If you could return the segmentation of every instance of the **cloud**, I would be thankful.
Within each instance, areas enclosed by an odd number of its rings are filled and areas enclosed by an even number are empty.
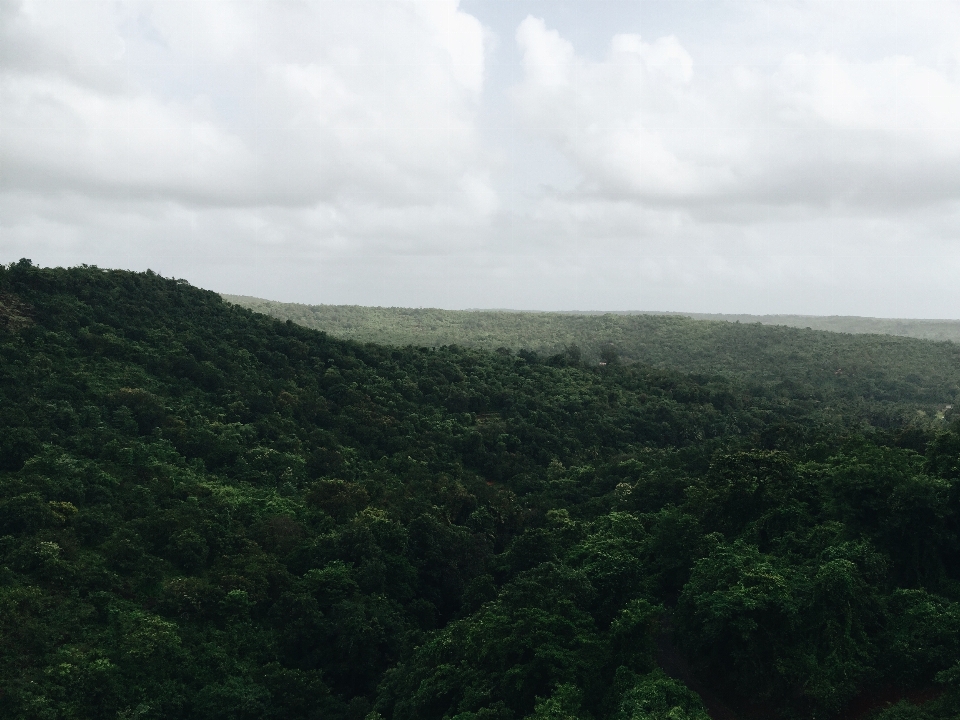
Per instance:
[[[0,147],[0,162],[4,167],[0,189],[31,189],[42,192],[70,190],[101,194],[156,195],[192,201],[218,200],[245,193],[242,180],[250,175],[253,158],[241,139],[224,131],[203,109],[174,102],[162,102],[147,93],[104,94],[86,86],[54,77],[10,77],[3,80],[2,101],[7,109]]]
[[[25,256],[46,264],[86,263],[154,270],[225,291],[304,301],[491,307],[848,313],[956,316],[960,257],[960,6],[951,1],[869,3],[850,1],[691,3],[582,3],[572,8],[529,0],[314,0],[308,1],[0,0],[0,262]]]
[[[287,3],[178,2],[84,3],[27,0],[3,5],[5,49],[0,81],[4,130],[0,137],[3,190],[105,194],[167,200],[200,206],[312,206],[325,203],[344,210],[352,206],[455,209],[482,216],[497,204],[486,177],[474,121],[483,85],[484,46],[482,26],[472,17],[458,10],[455,0]]]
[[[595,60],[577,53],[571,44],[532,15],[521,23],[515,36],[523,57],[523,77],[511,94],[529,133],[548,138],[582,174],[581,194],[642,203],[670,203],[690,208],[744,206],[844,205],[853,211],[943,202],[960,195],[960,83],[954,58],[924,60],[896,53],[865,60],[834,50],[795,51],[764,59],[763,63],[721,62],[698,65],[677,36],[669,35],[650,41],[635,35],[615,35],[604,58]]]
[[[699,103],[688,87],[692,76],[692,59],[675,37],[665,37],[647,44],[637,35],[615,35],[606,60],[597,63],[577,56],[571,44],[537,18],[529,17],[520,24],[516,36],[523,55],[524,80],[512,92],[521,117],[532,133],[551,139],[576,164],[585,177],[585,190],[650,199],[702,193],[710,171],[699,164],[677,136],[690,128],[673,125],[689,126]]]

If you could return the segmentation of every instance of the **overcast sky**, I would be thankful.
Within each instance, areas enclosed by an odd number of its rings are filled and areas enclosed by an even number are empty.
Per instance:
[[[656,310],[960,318],[960,3],[935,1],[713,2],[694,0],[340,0],[304,2],[113,2],[0,0],[0,263],[27,257],[42,265],[86,264],[161,272],[213,290],[298,302],[474,308]]]

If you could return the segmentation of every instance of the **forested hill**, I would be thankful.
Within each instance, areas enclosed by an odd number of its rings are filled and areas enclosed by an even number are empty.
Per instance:
[[[697,319],[751,324],[778,325],[842,333],[861,334],[880,334],[938,341],[948,341],[960,343],[960,320],[904,319],[845,316],[767,315],[721,314],[689,313],[688,317]]]
[[[698,320],[731,323],[773,325],[851,334],[875,334],[960,343],[960,320],[894,319],[850,316],[767,315],[665,312],[535,312],[483,310],[451,311],[433,309],[389,308],[339,305],[310,305],[278,302],[250,296],[222,294],[224,299],[259,312],[352,339],[415,345],[419,338],[434,344],[448,344],[459,334],[457,342],[493,348],[498,341],[502,345],[552,351],[559,347],[557,337],[537,331],[537,316],[544,316],[554,333],[560,331],[569,342],[576,342],[578,337],[586,346],[597,347],[605,341],[602,336],[605,328],[616,337],[615,325],[598,325],[598,330],[591,333],[586,326],[573,323],[564,328],[554,316],[579,317],[613,317],[628,318],[640,316],[681,317]],[[523,316],[511,319],[505,316]]]
[[[879,393],[859,399],[822,387],[819,395],[723,375],[697,376],[642,364],[586,363],[572,354],[489,352],[450,344],[433,348],[360,344],[250,312],[178,280],[98,268],[42,269],[24,261],[0,269],[0,718],[430,720],[704,720],[710,718],[857,718],[945,720],[960,713],[960,426],[955,411],[925,416]],[[921,377],[926,400],[947,401]]]
[[[766,392],[821,399],[842,398],[846,402],[875,401],[913,405],[913,409],[936,415],[947,404],[960,405],[960,344],[880,335],[855,335],[783,326],[696,320],[681,316],[610,314],[530,313],[285,304],[237,296],[224,296],[233,303],[336,336],[363,342],[434,347],[453,344],[489,349],[528,350],[546,356],[569,352],[589,363],[611,360],[640,363],[687,372],[740,378],[751,385],[762,385]]]

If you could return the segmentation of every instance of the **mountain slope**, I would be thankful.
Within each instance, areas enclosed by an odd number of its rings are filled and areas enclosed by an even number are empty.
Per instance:
[[[425,333],[424,338],[442,329],[452,333],[457,326],[460,332],[473,331],[501,320],[500,315],[598,317],[609,316],[625,318],[640,316],[681,317],[704,321],[781,326],[851,334],[877,334],[937,341],[960,342],[960,320],[879,318],[851,316],[826,316],[781,314],[765,315],[705,313],[616,311],[612,312],[584,311],[544,312],[488,310],[451,311],[426,308],[379,308],[339,305],[308,305],[297,303],[286,303],[249,296],[222,294],[224,300],[264,313],[348,337],[354,332],[388,331],[382,319],[397,332],[401,327],[405,335],[415,332]],[[505,335],[504,339],[523,342],[525,337]],[[471,322],[468,315],[481,315],[481,320]],[[477,342],[485,342],[493,339],[479,336]],[[374,324],[377,317],[382,321],[378,326]]]
[[[949,341],[960,344],[960,320],[904,319],[895,319],[849,316],[762,315],[686,313],[690,317],[696,319],[749,324],[779,325],[842,333],[859,334],[879,334],[937,341]]]
[[[179,281],[97,268],[41,269],[25,261],[0,269],[0,570],[0,717],[437,719],[654,718],[703,719],[706,712],[697,694],[658,666],[657,640],[666,623],[698,679],[739,712],[788,717],[835,717],[853,699],[887,691],[928,691],[940,673],[949,691],[923,710],[943,718],[955,716],[960,606],[960,427],[935,419],[903,421],[901,407],[879,397],[829,410],[782,385],[748,385],[738,378],[698,377],[642,365],[606,366],[446,346],[437,350],[357,344],[249,312]],[[886,429],[869,422],[891,406]]]
[[[823,401],[901,403],[934,415],[948,404],[960,406],[960,345],[885,335],[855,335],[791,327],[695,320],[679,316],[612,314],[526,313],[284,304],[226,295],[231,302],[337,336],[365,342],[434,347],[455,344],[492,350],[500,347],[529,350],[544,355],[564,353],[574,345],[586,361],[597,363],[601,356],[688,372],[739,378],[752,385],[795,397],[805,395]]]

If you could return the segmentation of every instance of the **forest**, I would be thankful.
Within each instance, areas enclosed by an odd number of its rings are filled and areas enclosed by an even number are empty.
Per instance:
[[[780,315],[754,316],[750,315],[491,311],[376,307],[283,303],[246,296],[222,295],[228,302],[346,339],[389,344],[439,346],[453,344],[492,350],[502,347],[551,355],[576,346],[585,360],[595,362],[612,353],[623,360],[693,372],[736,374],[758,380],[782,373],[784,361],[790,365],[784,376],[794,382],[814,372],[813,384],[829,383],[837,369],[848,371],[869,356],[873,372],[885,372],[892,377],[914,375],[914,369],[933,370],[932,355],[940,356],[949,375],[960,341],[960,320],[895,320],[871,318]],[[941,341],[936,344],[915,342],[908,338]]]
[[[440,340],[449,327],[413,342],[384,315],[377,343],[352,339],[260,314],[177,279],[94,267],[40,268],[23,259],[0,270],[0,718],[432,720],[704,720],[711,718],[946,720],[960,714],[960,346],[952,342],[642,315],[594,329],[546,316],[536,333]]]

